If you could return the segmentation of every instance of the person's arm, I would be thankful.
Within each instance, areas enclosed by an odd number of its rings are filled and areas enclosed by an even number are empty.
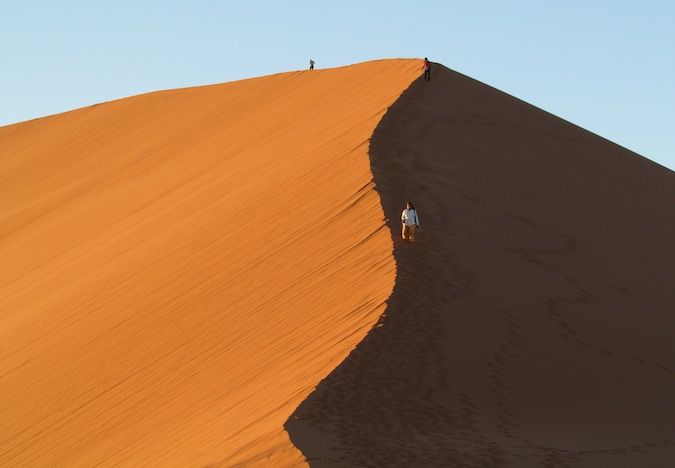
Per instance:
[[[416,211],[415,209],[415,219],[417,227],[421,226],[420,225],[419,217],[417,212]]]
[[[404,223],[405,223],[405,222],[407,218],[406,214],[406,210],[403,210],[402,213],[401,218],[401,222]]]

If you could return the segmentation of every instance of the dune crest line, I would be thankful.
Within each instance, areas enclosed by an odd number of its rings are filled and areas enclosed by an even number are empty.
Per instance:
[[[668,169],[504,93],[437,65],[429,82],[418,80],[391,106],[372,136],[370,151],[372,171],[395,246],[397,277],[382,320],[344,361],[302,403],[285,425],[295,446],[301,450],[311,466],[462,467],[669,467],[675,458],[675,402],[675,347],[671,336],[675,326],[675,248],[675,174]],[[414,245],[400,242],[400,211],[410,199],[419,211],[423,226]]]

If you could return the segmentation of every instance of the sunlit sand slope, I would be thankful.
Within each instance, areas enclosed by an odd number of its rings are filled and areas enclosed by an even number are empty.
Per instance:
[[[336,69],[289,73],[232,83],[138,95],[0,129],[0,466],[189,466],[249,464],[295,465],[304,461],[301,453],[291,445],[282,425],[300,402],[359,342],[380,316],[394,284],[395,267],[390,236],[372,179],[368,155],[369,139],[387,109],[420,73],[420,61],[392,59]]]
[[[376,185],[394,237],[400,237],[400,213],[406,200],[414,200],[423,226],[416,244],[396,243],[397,279],[382,322],[300,407],[286,425],[292,440],[315,466],[454,467],[674,467],[675,461],[675,173],[497,90],[438,66],[430,82],[416,81],[391,108],[372,137],[371,155]]]

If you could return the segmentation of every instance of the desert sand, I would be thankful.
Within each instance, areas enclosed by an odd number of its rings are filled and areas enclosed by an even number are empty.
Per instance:
[[[671,467],[675,458],[675,247],[675,176],[672,171],[508,95],[436,64],[430,82],[422,82],[420,60],[383,60],[334,69],[294,72],[224,84],[145,94],[0,128],[0,466],[252,466]],[[399,214],[407,200],[415,201],[423,225],[415,244],[400,242]]]
[[[385,111],[418,74],[418,61],[383,61],[336,69],[295,72],[226,84],[150,93],[0,128],[0,365],[0,466],[189,466],[250,464],[303,465],[303,455],[291,445],[282,425],[308,393],[348,354],[378,319],[394,284],[395,264],[379,196],[374,189],[368,155],[369,139]]]
[[[416,244],[395,243],[396,283],[381,323],[299,408],[287,425],[293,442],[317,466],[598,467],[675,467],[675,174],[668,169],[530,105],[439,65],[433,68],[432,82],[416,81],[389,110],[370,141],[374,180],[394,239],[400,236],[400,213],[406,200],[414,200],[422,225]]]

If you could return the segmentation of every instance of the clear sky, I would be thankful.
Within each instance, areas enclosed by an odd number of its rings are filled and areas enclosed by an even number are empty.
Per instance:
[[[311,1],[101,0],[0,0],[0,126],[142,92],[234,80],[306,67],[309,57],[315,58],[318,67],[331,67],[380,58],[425,56],[522,99],[622,145],[671,169],[675,169],[675,0],[455,0]]]

